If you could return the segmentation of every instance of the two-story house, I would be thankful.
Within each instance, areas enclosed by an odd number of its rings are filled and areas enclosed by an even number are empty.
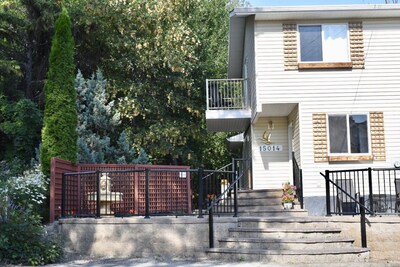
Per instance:
[[[231,140],[242,147],[243,158],[248,160],[248,178],[253,189],[281,188],[283,182],[292,180],[292,161],[296,160],[303,171],[303,190],[305,207],[313,214],[324,214],[325,181],[320,173],[327,169],[347,169],[371,167],[392,167],[400,158],[400,4],[372,5],[236,8],[231,12],[230,19],[228,80],[207,79],[207,107],[206,116],[208,130],[242,133]]]

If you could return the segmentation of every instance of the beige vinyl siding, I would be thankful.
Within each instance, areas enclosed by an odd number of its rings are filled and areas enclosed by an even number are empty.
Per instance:
[[[255,63],[254,32],[254,17],[252,16],[246,19],[245,41],[244,44],[244,54],[243,65],[247,59],[247,65],[248,73],[247,82],[249,103],[251,107],[256,107],[255,80]],[[256,116],[255,115],[255,109],[252,110],[252,117]],[[244,65],[243,67],[243,72],[244,72]],[[243,73],[243,78],[245,74]]]
[[[362,20],[363,26],[365,62],[365,69],[341,70],[295,71],[284,71],[282,22],[268,23],[257,21],[255,29],[256,42],[255,46],[257,55],[256,68],[257,99],[258,103],[290,103],[299,102],[299,124],[302,128],[299,133],[301,160],[304,180],[305,196],[324,196],[324,179],[318,174],[326,169],[343,169],[371,167],[392,167],[394,161],[400,160],[400,124],[398,120],[400,116],[400,74],[400,21],[387,19],[388,20]],[[314,163],[313,135],[312,114],[316,113],[367,114],[375,111],[383,112],[386,149],[386,161],[379,161],[335,163],[324,162]]]
[[[253,158],[253,179],[254,189],[275,188],[281,188],[283,182],[292,181],[291,171],[289,164],[289,158],[287,128],[288,124],[287,117],[272,117],[268,118],[264,117],[259,119],[257,123],[253,125],[252,142],[253,144],[252,148]],[[283,151],[279,152],[260,152],[260,146],[264,144],[262,137],[265,131],[271,132],[272,145],[283,145]],[[268,130],[268,121],[273,121],[274,125],[274,130]]]

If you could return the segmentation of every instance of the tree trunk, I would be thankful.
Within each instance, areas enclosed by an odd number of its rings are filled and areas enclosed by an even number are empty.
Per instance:
[[[25,65],[25,95],[27,99],[33,100],[32,81],[32,77],[33,57],[32,55],[33,51],[32,46],[32,41],[30,37],[29,39],[29,34],[26,42],[27,43],[26,50],[27,61]]]

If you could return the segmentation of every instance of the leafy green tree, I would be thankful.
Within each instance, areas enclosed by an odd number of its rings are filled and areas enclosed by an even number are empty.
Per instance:
[[[29,163],[31,159],[35,156],[35,150],[40,140],[40,132],[42,121],[42,117],[40,112],[35,103],[27,99],[22,99],[16,102],[10,102],[5,99],[5,97],[0,97],[0,112],[1,116],[0,125],[0,131],[4,139],[2,143],[3,148],[1,152],[5,153],[1,157],[10,160],[17,158],[26,163]]]
[[[55,13],[59,9],[56,1],[31,0],[9,0],[0,2],[0,160],[8,160],[11,164],[11,159],[15,158],[23,165],[27,165],[33,156],[40,141],[41,116],[40,103],[43,103],[43,83],[47,70],[50,47],[50,39],[53,29]]]
[[[60,9],[59,1],[35,0],[8,0],[0,2],[0,89],[9,100],[23,96],[37,103],[43,103],[43,88],[48,66],[48,58],[50,50],[50,42],[53,31],[53,27],[56,16]]]
[[[222,78],[226,76],[229,13],[233,7],[244,4],[243,1],[213,0],[206,1],[196,0],[191,1],[179,0],[158,1],[154,0],[114,1],[103,0],[87,1],[65,0],[65,4],[68,8],[75,24],[74,31],[77,47],[77,65],[84,75],[90,76],[99,66],[109,80],[107,91],[121,115],[121,128],[126,129],[128,141],[137,152],[142,147],[150,155],[154,163],[165,164],[213,165],[215,161],[210,160],[210,155],[221,158],[221,152],[228,161],[231,154],[225,149],[225,136],[221,134],[208,133],[205,126],[204,112],[205,108],[205,89],[204,82],[206,78]],[[215,149],[208,146],[220,144],[224,147]],[[219,151],[214,156],[212,151]],[[216,142],[209,142],[209,138]]]
[[[56,22],[55,30],[55,34],[52,41],[52,45],[49,60],[49,67],[48,78],[45,84],[45,99],[44,122],[42,133],[41,159],[43,172],[48,176],[50,172],[50,161],[51,157],[59,157],[76,163],[78,150],[77,143],[77,135],[76,131],[77,123],[76,98],[76,92],[74,86],[75,71],[74,56],[74,42],[71,30],[71,22],[67,10],[63,9],[59,17]]]
[[[84,4],[78,10],[72,11],[78,18],[81,9],[89,13],[85,18],[77,19],[77,30],[81,36],[91,36],[78,46],[85,49],[88,43],[100,43],[102,57],[95,60],[112,80],[109,90],[121,114],[122,124],[127,130],[128,138],[136,150],[143,148],[150,154],[154,162],[168,164],[195,164],[208,159],[201,156],[201,151],[210,143],[201,141],[210,138],[205,128],[204,119],[205,98],[204,85],[205,79],[211,77],[224,77],[226,72],[227,39],[230,2],[223,0],[201,1],[154,1],[124,1],[114,2],[99,0]],[[90,20],[93,16],[97,20]]]
[[[121,122],[119,113],[114,106],[114,101],[110,101],[106,91],[107,85],[107,81],[105,80],[101,71],[97,70],[96,74],[89,79],[85,79],[79,70],[75,82],[75,87],[77,92],[78,128],[77,126],[79,152],[78,157],[79,162],[90,163],[117,163],[121,164],[132,163],[148,163],[149,160],[144,151],[140,150],[141,152],[138,159],[135,158],[136,152],[129,144],[125,131],[120,132],[120,127]]]

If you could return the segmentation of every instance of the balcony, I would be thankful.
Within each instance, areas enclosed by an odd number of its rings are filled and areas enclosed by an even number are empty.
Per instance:
[[[206,94],[207,99],[206,122],[208,131],[215,132],[241,132],[246,130],[250,122],[251,112],[248,99],[246,83],[244,79],[206,79]]]

